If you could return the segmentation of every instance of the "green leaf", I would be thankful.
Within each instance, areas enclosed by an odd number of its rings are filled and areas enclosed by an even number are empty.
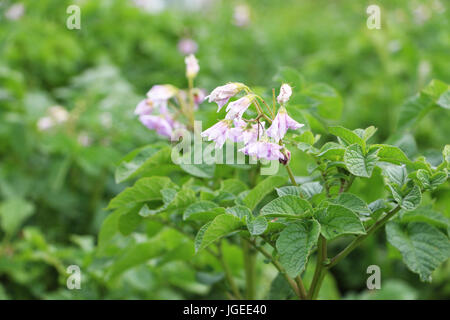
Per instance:
[[[141,264],[147,261],[152,258],[156,257],[163,253],[164,249],[160,241],[151,241],[140,243],[135,244],[125,249],[123,255],[118,258],[113,264],[110,269],[108,273],[110,279],[112,279],[123,273],[125,271],[133,267]]]
[[[241,219],[244,219],[244,217],[252,217],[252,213],[249,208],[248,208],[244,206],[238,205],[236,206],[230,207],[226,209],[226,213],[227,212]]]
[[[415,222],[406,224],[399,223],[391,220],[386,226],[387,240],[401,252],[404,262],[410,270],[418,274],[422,281],[431,281],[432,272],[442,263],[450,257],[450,242],[447,236],[434,227],[424,223]]]
[[[283,186],[285,187],[277,188],[276,187],[276,191],[279,197],[283,196],[288,195],[300,196],[301,194],[300,187],[296,186]]]
[[[328,129],[330,133],[338,137],[344,142],[346,146],[351,146],[349,145],[358,144],[364,151],[366,146],[365,141],[354,132],[348,129],[341,126],[336,126],[332,127],[329,127]]]
[[[379,161],[387,162],[400,165],[403,164],[409,164],[413,163],[409,159],[401,149],[395,146],[379,144],[376,144],[371,146],[371,148],[378,148],[379,150],[377,156],[379,157]]]
[[[423,188],[431,188],[430,175],[427,170],[422,169],[418,169],[420,170],[417,170],[416,176],[418,180]]]
[[[400,114],[397,125],[401,130],[412,126],[420,119],[424,117],[429,111],[436,107],[440,107],[449,109],[449,86],[444,82],[437,80],[432,80],[420,93],[409,99],[400,107]]]
[[[441,107],[446,109],[450,109],[450,90],[448,90],[442,94],[437,101],[436,104]]]
[[[263,215],[273,217],[293,217],[291,216],[299,217],[303,217],[307,216],[312,213],[312,208],[311,204],[307,201],[297,196],[291,195],[287,195],[275,199],[270,202],[262,208],[260,214]]]
[[[181,169],[186,172],[193,176],[201,178],[213,178],[214,176],[215,168],[215,164],[180,164]]]
[[[336,199],[332,200],[332,203],[338,204],[351,210],[355,213],[364,216],[368,216],[372,213],[371,212],[367,205],[362,199],[355,195],[350,193],[341,193]]]
[[[343,103],[342,99],[337,90],[326,84],[322,83],[314,83],[301,92],[313,98],[316,102],[316,107],[319,115],[326,119],[338,119],[342,116]]]
[[[352,211],[344,206],[331,204],[325,209],[320,209],[315,212],[315,216],[317,220],[321,226],[321,233],[327,240],[331,240],[337,237],[342,235],[353,234],[364,234],[365,230],[358,216]]]
[[[197,201],[195,193],[195,191],[191,189],[181,189],[176,195],[175,197],[170,203],[167,208],[168,209],[170,210],[175,209],[183,210],[191,204],[196,201]]]
[[[160,191],[165,188],[178,188],[169,178],[165,177],[147,177],[139,180],[131,187],[127,188],[114,198],[110,202],[107,209],[113,209],[118,208],[122,206],[131,206],[143,202],[157,200],[162,200],[162,196]]]
[[[217,216],[214,220],[207,224],[209,226],[203,230],[203,226],[198,233],[195,240],[195,246],[196,252],[203,249],[207,247],[211,244],[219,239],[228,235],[233,232],[239,230],[243,226],[243,222],[235,216],[227,213]]]
[[[202,201],[195,202],[188,206],[185,210],[183,214],[183,220],[188,220],[189,216],[195,213],[206,212],[210,210],[218,207],[219,206],[215,203],[211,201],[202,200]]]
[[[276,277],[272,280],[269,293],[268,299],[273,300],[287,300],[295,297],[295,293],[285,278],[281,273],[278,273]]]
[[[318,155],[318,157],[324,158],[332,160],[339,160],[343,157],[345,152],[345,148],[341,145],[337,143],[333,142],[328,142],[324,144],[320,150],[320,152]]]
[[[127,211],[129,209],[124,207],[116,210],[107,216],[103,222],[99,232],[98,239],[98,247],[101,248],[103,247],[117,234],[118,230],[118,222],[123,213]]]
[[[368,140],[376,133],[377,129],[377,128],[373,126],[369,126],[369,127],[365,129],[362,138],[366,141]]]
[[[416,185],[404,196],[402,197],[398,192],[396,189],[389,185],[389,187],[391,190],[393,196],[398,205],[403,209],[407,211],[409,211],[413,210],[418,207],[421,201],[421,193],[420,188]]]
[[[259,216],[255,218],[248,218],[248,216],[247,215],[246,220],[247,228],[251,235],[255,236],[263,234],[266,230],[268,226],[268,223],[265,217],[261,216]]]
[[[405,166],[400,166],[389,164],[385,164],[387,165],[382,166],[382,173],[383,175],[386,179],[388,184],[392,184],[400,188],[404,185],[405,185],[408,179],[408,176],[407,171]]]
[[[142,204],[138,204],[136,205],[120,215],[118,222],[118,230],[119,230],[121,234],[126,236],[132,233],[142,221],[143,217],[139,215],[139,212],[142,206]]]
[[[371,176],[378,159],[376,149],[370,150],[367,155],[363,155],[363,150],[360,145],[354,144],[346,148],[344,156],[344,161],[347,168],[352,174],[356,176],[365,177],[369,178]]]
[[[243,182],[241,180],[235,179],[226,179],[228,180],[223,180],[221,183],[221,191],[225,191],[237,196],[239,194],[243,191],[248,189],[247,185]]]
[[[433,225],[437,227],[446,229],[446,228],[450,227],[450,219],[438,212],[433,210],[430,205],[425,207],[420,207],[412,211],[400,212],[400,216],[401,222],[424,222]]]
[[[305,80],[303,76],[295,69],[290,67],[281,67],[276,75],[274,76],[273,81],[280,83],[280,84],[287,83],[291,86],[297,91],[301,90],[304,85]]]
[[[252,210],[254,209],[259,202],[276,188],[281,186],[286,183],[286,178],[279,176],[270,176],[261,182],[246,195],[243,200],[243,203]]]
[[[447,168],[449,168],[450,170],[450,145],[445,145],[444,149],[443,150],[443,158],[444,160],[447,164]]]
[[[300,191],[302,196],[308,199],[312,198],[314,195],[319,194],[323,191],[323,187],[320,182],[316,182],[311,182],[303,183],[300,187]]]
[[[295,140],[299,142],[305,143],[312,146],[315,142],[315,138],[313,134],[310,130],[306,130],[308,131],[304,131],[300,136]]]
[[[168,146],[163,147],[159,146],[147,146],[133,151],[123,158],[118,165],[115,172],[115,177],[116,183],[119,183],[137,176],[153,168],[158,165],[170,163],[171,148]]]
[[[448,175],[446,171],[441,171],[433,174],[430,179],[430,184],[432,188],[434,188],[446,182],[448,177]]]
[[[192,221],[196,221],[205,223],[213,219],[217,216],[226,212],[224,208],[218,207],[216,203],[209,201],[199,201],[194,203],[193,203],[186,208],[183,215],[183,220]]]
[[[13,235],[25,221],[27,219],[34,213],[34,208],[33,204],[21,198],[10,198],[0,204],[0,224],[5,233],[9,235]]]
[[[318,222],[314,220],[310,220],[306,221],[298,221],[287,226],[280,234],[276,242],[276,247],[280,257],[280,262],[286,270],[287,274],[291,277],[295,277],[301,273],[305,268],[311,251],[316,244],[320,233],[320,226]]]
[[[217,207],[219,208],[214,208],[207,211],[200,212],[196,212],[192,213],[187,217],[183,220],[190,221],[195,221],[203,223],[209,222],[219,215],[226,213],[225,209],[221,207]]]

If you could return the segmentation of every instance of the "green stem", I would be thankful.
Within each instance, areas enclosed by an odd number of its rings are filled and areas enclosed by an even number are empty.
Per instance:
[[[298,186],[298,184],[297,184],[293,173],[292,170],[288,164],[286,164],[285,167],[287,171],[291,181],[294,186]]]
[[[329,269],[336,265],[340,261],[344,258],[359,245],[368,237],[378,230],[382,226],[401,209],[399,205],[386,214],[383,218],[379,220],[374,224],[367,230],[366,234],[361,235],[356,238],[342,251],[333,258],[330,261],[326,266],[328,270]]]
[[[243,255],[245,271],[246,281],[246,299],[251,300],[255,298],[255,272],[254,268],[255,256],[249,244],[245,239],[241,238],[242,240]]]
[[[322,235],[319,237],[318,248],[316,266],[315,271],[311,285],[309,289],[308,299],[316,299],[317,295],[320,290],[321,284],[324,274],[323,270],[324,268],[324,263],[327,258],[327,243],[325,238]]]
[[[258,113],[258,115],[262,116],[263,118],[269,122],[270,125],[272,123],[272,119],[269,118],[263,111],[257,100],[255,98],[254,103],[257,109]]]
[[[242,300],[242,296],[237,286],[234,281],[233,277],[229,268],[223,256],[222,247],[220,242],[217,247],[218,247],[218,258],[221,264],[225,274],[226,279],[234,296],[239,300]]]
[[[188,87],[189,105],[189,118],[190,124],[192,127],[193,129],[194,125],[194,119],[195,121],[194,112],[194,101],[193,92],[194,84],[193,79],[192,77],[188,77]]]
[[[300,275],[298,275],[295,279],[296,282],[299,289],[299,292],[302,299],[306,299],[307,297],[307,293],[302,280]]]
[[[299,299],[303,299],[305,298],[300,291],[295,281],[289,277],[285,270],[278,261],[273,258],[271,254],[261,247],[256,245],[257,244],[253,241],[246,239],[250,244],[251,246],[257,250],[267,258],[276,268],[279,272],[284,277]]]

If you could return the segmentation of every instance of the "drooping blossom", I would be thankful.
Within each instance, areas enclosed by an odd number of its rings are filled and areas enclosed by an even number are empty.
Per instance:
[[[277,144],[267,141],[261,140],[249,144],[239,150],[240,151],[247,155],[255,157],[259,159],[274,160],[284,159],[284,155],[280,151],[283,147]]]
[[[247,26],[250,22],[250,10],[248,6],[244,4],[239,4],[241,5],[237,5],[234,7],[233,18],[233,24],[239,27],[243,27]]]
[[[216,145],[216,148],[221,148],[225,142],[227,140],[229,131],[231,127],[232,121],[226,120],[222,120],[217,123],[208,129],[201,133],[202,138],[203,137],[207,137],[209,142],[210,141],[215,141]]]
[[[237,119],[241,119],[244,113],[249,107],[255,99],[255,95],[251,94],[249,94],[237,100],[232,102],[227,106],[226,111],[228,112],[226,116],[226,119],[232,120]]]
[[[234,142],[242,142],[246,145],[253,142],[257,141],[258,137],[262,135],[264,130],[264,122],[253,124],[248,123],[241,119],[239,120],[235,120],[234,123],[235,127],[230,129],[228,137]]]
[[[304,124],[301,124],[292,119],[287,113],[286,109],[283,107],[281,107],[271,125],[267,131],[267,135],[272,138],[276,141],[278,141],[283,138],[286,133],[288,129],[296,130],[304,126]]]
[[[227,84],[216,88],[204,99],[208,98],[210,103],[211,102],[216,102],[218,105],[218,112],[227,102],[228,104],[229,99],[245,88],[245,85],[241,83],[229,83]]]
[[[142,115],[148,115],[152,113],[153,109],[153,104],[152,100],[148,99],[143,99],[145,100],[141,100],[136,107],[136,108],[133,114],[141,116]]]
[[[280,93],[277,98],[277,100],[280,105],[284,105],[288,102],[290,97],[292,94],[292,88],[287,84],[283,84],[280,88]]]
[[[147,96],[149,100],[151,100],[156,107],[160,107],[161,105],[165,106],[167,105],[167,101],[171,98],[177,93],[177,89],[174,86],[166,84],[167,85],[155,85],[147,92]]]
[[[186,77],[189,78],[195,78],[198,73],[200,69],[198,62],[198,61],[194,55],[192,53],[185,58],[186,70]]]
[[[180,53],[181,53],[184,55],[194,54],[197,52],[198,48],[198,47],[197,43],[193,40],[189,38],[183,38],[178,42],[177,47]]]
[[[139,117],[139,119],[143,125],[144,124],[148,129],[154,130],[159,134],[164,136],[171,137],[172,133],[173,127],[169,121],[168,120],[168,119],[163,116],[159,115],[143,115]]]

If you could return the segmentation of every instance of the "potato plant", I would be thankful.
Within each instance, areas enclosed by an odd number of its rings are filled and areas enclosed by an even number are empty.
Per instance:
[[[438,187],[447,182],[450,165],[450,144],[443,147],[439,163],[430,163],[423,155],[411,159],[395,144],[370,142],[377,130],[374,126],[352,129],[329,123],[340,116],[342,103],[338,93],[326,84],[308,82],[294,70],[285,67],[275,79],[281,84],[280,92],[252,88],[242,83],[229,83],[216,88],[206,98],[228,112],[224,118],[200,134],[210,142],[194,140],[190,151],[195,150],[195,143],[221,151],[225,143],[236,142],[238,151],[246,159],[245,163],[213,163],[195,162],[190,153],[185,163],[174,162],[173,152],[186,136],[195,129],[196,108],[215,108],[199,101],[200,89],[194,88],[194,80],[199,70],[195,56],[186,58],[188,89],[180,89],[170,85],[154,86],[136,109],[136,114],[144,125],[169,139],[137,149],[123,158],[116,169],[116,182],[135,181],[110,201],[108,208],[112,212],[104,222],[99,237],[99,250],[107,253],[118,234],[132,238],[122,254],[111,263],[108,270],[109,279],[138,264],[182,260],[199,272],[199,282],[219,286],[224,294],[218,298],[243,299],[267,298],[257,291],[265,277],[259,272],[261,264],[271,264],[277,273],[272,282],[269,297],[281,299],[317,299],[327,273],[370,237],[383,230],[390,245],[398,249],[408,269],[417,274],[422,281],[431,281],[432,272],[450,257],[450,222],[445,216],[421,204],[423,196],[432,197]],[[449,109],[449,85],[435,79],[416,96],[407,101],[400,119],[403,129],[417,121],[433,108]],[[375,173],[381,177],[384,184],[383,196],[368,203],[359,189],[352,187],[359,182],[371,182]],[[309,162],[307,176],[296,176],[291,168],[307,158]],[[171,231],[183,235],[182,245],[172,245]],[[268,164],[280,164],[280,169],[269,175],[262,174]],[[242,258],[242,269],[233,273],[229,267]],[[342,250],[335,251],[334,242],[346,243]],[[317,128],[328,133],[324,136],[315,133]]]

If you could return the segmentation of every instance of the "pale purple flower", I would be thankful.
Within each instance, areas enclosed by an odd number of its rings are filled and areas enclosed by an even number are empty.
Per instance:
[[[209,142],[210,141],[215,141],[216,143],[216,148],[221,148],[225,142],[228,136],[228,135],[231,125],[232,122],[228,120],[222,120],[203,132],[201,134],[202,137],[207,137]]]
[[[182,55],[187,55],[196,53],[198,49],[198,45],[197,44],[194,40],[187,38],[183,38],[178,42],[177,47],[180,53],[184,54]]]
[[[192,53],[185,58],[186,68],[186,74],[187,78],[192,78],[196,77],[200,69],[198,62],[198,61],[194,55]]]
[[[287,103],[289,99],[292,94],[292,88],[287,84],[282,84],[282,86],[280,88],[280,93],[277,98],[278,103],[281,105],[283,105]]]
[[[227,102],[228,104],[229,99],[235,95],[240,91],[245,88],[245,85],[244,85],[240,83],[229,83],[225,85],[216,88],[204,99],[208,98],[210,103],[211,102],[215,101],[218,105],[218,112]]]
[[[295,130],[300,128],[304,126],[304,124],[301,124],[292,119],[287,113],[286,109],[283,107],[281,107],[271,125],[267,131],[267,135],[277,141],[283,138],[289,128]]]
[[[54,122],[52,118],[48,116],[46,116],[41,118],[40,118],[37,123],[37,127],[39,131],[45,131],[49,129],[54,126]]]
[[[206,94],[206,90],[202,89],[197,89],[197,88],[193,90],[194,105],[194,109],[197,110],[199,105],[200,104],[205,100]]]
[[[255,157],[259,159],[274,160],[284,159],[285,156],[280,151],[283,147],[277,144],[266,141],[257,141],[247,145],[243,148],[238,151],[240,151],[247,155]]]
[[[173,129],[172,125],[170,123],[167,119],[160,115],[143,115],[139,117],[139,119],[143,125],[144,124],[148,129],[154,130],[159,134],[164,136],[171,137]]]
[[[134,114],[137,115],[141,116],[142,115],[148,115],[152,113],[153,109],[153,102],[149,99],[145,99],[141,101],[140,101],[136,107]]]
[[[25,8],[23,4],[21,3],[17,3],[15,4],[10,6],[6,12],[5,11],[5,15],[6,19],[11,20],[16,20],[20,19],[23,15],[25,11]]]
[[[154,85],[147,93],[147,95],[148,99],[152,101],[154,105],[158,107],[167,105],[167,101],[171,98],[177,93],[177,89],[174,86],[170,85]]]
[[[227,106],[226,111],[228,112],[226,116],[226,119],[232,120],[237,119],[241,119],[244,113],[249,107],[255,99],[255,95],[251,94],[249,94],[237,100],[232,102]]]
[[[250,22],[250,10],[248,6],[244,4],[241,4],[234,7],[233,17],[233,21],[235,25],[239,27],[243,27],[247,26]]]
[[[242,120],[235,120],[234,123],[235,127],[230,129],[228,136],[228,138],[234,142],[242,142],[246,145],[253,142],[257,141],[258,137],[262,135],[264,131],[264,122],[253,124],[247,123],[241,119]]]

